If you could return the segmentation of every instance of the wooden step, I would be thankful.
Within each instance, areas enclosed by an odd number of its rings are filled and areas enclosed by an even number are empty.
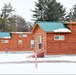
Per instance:
[[[44,56],[44,52],[40,51],[42,52],[37,52],[37,58],[43,58]],[[31,55],[26,58],[35,58],[35,54]]]

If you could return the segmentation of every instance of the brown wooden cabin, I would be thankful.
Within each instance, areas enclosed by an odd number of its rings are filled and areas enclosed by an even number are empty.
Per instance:
[[[46,55],[51,55],[58,54],[62,55],[60,54],[76,54],[76,22],[71,22],[67,23],[69,22],[64,23],[58,22],[37,22],[32,31],[34,40],[35,40],[35,50],[36,52],[40,51],[44,51]]]
[[[33,40],[31,32],[0,32],[0,51],[6,51],[6,49],[9,51],[34,51],[34,46],[32,46],[31,41]]]
[[[8,50],[9,51],[30,51],[43,52],[47,55],[64,54],[76,54],[76,22],[68,22],[64,23],[58,22],[38,22],[38,24],[37,22],[31,32],[0,32],[0,51],[6,51],[7,48]]]

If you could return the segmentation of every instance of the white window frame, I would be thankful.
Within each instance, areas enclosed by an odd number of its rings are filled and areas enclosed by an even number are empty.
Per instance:
[[[27,37],[27,34],[22,33],[18,35],[20,36],[18,37]]]
[[[54,35],[54,40],[65,40],[65,36],[63,35]],[[56,37],[59,37],[59,39],[56,39]]]
[[[41,50],[42,48],[42,36],[38,36],[38,49]],[[41,48],[39,48],[39,44],[41,44]],[[39,39],[40,37],[40,41]]]
[[[35,42],[34,44],[34,40],[31,40],[31,48],[34,48]]]
[[[22,40],[18,40],[18,44],[21,45],[23,41]]]
[[[9,40],[3,40],[0,42],[5,43],[9,43]]]

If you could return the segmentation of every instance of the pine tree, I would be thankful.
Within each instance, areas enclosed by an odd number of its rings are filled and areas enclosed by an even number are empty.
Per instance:
[[[2,9],[2,14],[4,17],[8,17],[11,16],[13,11],[15,11],[15,8],[14,10],[11,4],[11,3],[6,4],[5,2],[4,5]]]
[[[10,24],[12,24],[13,19],[11,17],[12,16],[12,12],[15,11],[11,5],[11,3],[6,4],[5,2],[3,8],[2,8],[2,14],[1,14],[2,16],[1,17],[2,17],[3,24],[0,25],[4,25],[2,27],[4,27],[2,28],[2,31],[11,31],[13,30],[12,27]],[[10,19],[11,18],[11,19]]]
[[[75,4],[71,10],[70,8],[70,11],[67,15],[65,19],[67,21],[76,21],[76,6]]]
[[[57,2],[55,1],[57,0],[38,0],[38,2],[35,2],[35,10],[31,12],[34,12],[36,14],[33,14],[33,19],[34,17],[36,21],[61,21],[62,19],[63,17],[64,19],[65,14],[65,10],[61,4]]]

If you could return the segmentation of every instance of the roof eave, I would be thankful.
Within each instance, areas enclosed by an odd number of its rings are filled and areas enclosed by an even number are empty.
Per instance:
[[[39,23],[36,23],[33,28],[31,32],[32,34],[34,30],[38,24]]]
[[[45,32],[48,33],[73,33],[71,32]]]
[[[42,31],[46,32],[38,25],[40,24],[36,23],[31,32],[33,33],[33,32],[37,25],[42,29]]]
[[[64,24],[68,24],[68,25],[72,24],[76,24],[76,22],[63,22]]]
[[[16,34],[21,34],[19,33],[27,34],[31,34],[31,32],[11,32],[9,33]]]

